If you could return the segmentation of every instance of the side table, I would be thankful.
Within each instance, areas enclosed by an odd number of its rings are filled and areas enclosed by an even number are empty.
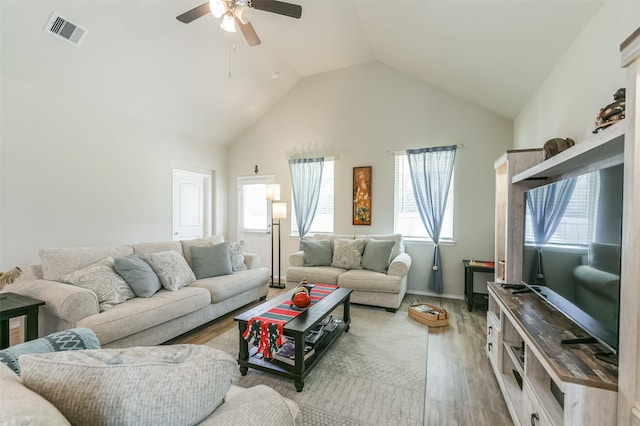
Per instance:
[[[473,293],[473,274],[476,272],[480,272],[493,273],[495,264],[491,261],[485,261],[463,260],[465,271],[465,299],[467,302],[468,310],[472,312],[474,305],[480,305],[484,307],[488,306],[488,294],[482,293]]]
[[[20,316],[26,316],[26,324],[24,332],[25,341],[32,340],[38,338],[38,318],[39,306],[44,305],[46,302],[9,292],[0,293],[0,350],[9,347],[9,319]]]

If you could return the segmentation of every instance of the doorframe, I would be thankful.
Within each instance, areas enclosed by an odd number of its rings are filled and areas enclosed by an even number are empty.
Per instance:
[[[173,195],[174,179],[174,170],[194,173],[202,175],[205,179],[204,192],[204,221],[203,232],[205,237],[212,235],[216,232],[214,217],[215,200],[216,190],[216,170],[210,169],[187,163],[178,161],[171,161],[171,240],[173,240],[175,231],[174,226],[174,199]]]

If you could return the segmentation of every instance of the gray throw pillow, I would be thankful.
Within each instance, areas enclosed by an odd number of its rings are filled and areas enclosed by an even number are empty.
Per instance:
[[[119,275],[122,276],[129,285],[137,297],[149,298],[163,287],[158,277],[149,264],[138,255],[134,254],[129,256],[114,259],[114,268]]]
[[[382,273],[386,273],[387,272],[390,260],[390,256],[395,244],[394,240],[377,240],[369,239],[365,247],[361,263],[363,268],[369,270]]]
[[[229,243],[225,242],[204,247],[191,246],[191,258],[193,270],[197,279],[201,279],[206,278],[224,275],[228,275],[233,273],[230,257],[229,247]]]
[[[231,262],[233,272],[247,270],[247,267],[244,261],[243,249],[244,247],[244,241],[239,241],[237,242],[229,243],[230,260]]]
[[[301,243],[304,254],[304,266],[330,266],[332,262],[332,245],[330,240],[302,240]]]

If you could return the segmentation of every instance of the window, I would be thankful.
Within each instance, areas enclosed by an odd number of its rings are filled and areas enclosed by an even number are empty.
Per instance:
[[[334,226],[334,160],[325,159],[323,166],[322,178],[320,194],[318,205],[314,219],[310,229],[306,235],[317,233],[333,232]],[[298,235],[297,222],[295,212],[295,206],[293,206],[291,214],[292,232],[293,235]],[[294,203],[292,196],[292,204]]]
[[[403,154],[395,156],[395,185],[394,208],[394,226],[395,232],[409,238],[423,238],[431,240],[421,220],[416,204],[413,192],[410,170],[407,155]],[[445,217],[442,226],[440,238],[441,241],[453,241],[453,211],[454,177],[452,174],[445,212]]]
[[[594,172],[577,177],[575,187],[568,205],[560,222],[552,237],[549,240],[548,244],[552,245],[573,246],[587,246],[590,242],[595,241],[595,237],[598,215],[598,201],[600,197],[600,174],[597,172]],[[527,208],[525,221],[526,219],[527,223],[525,227],[526,233],[525,237],[527,245],[534,245],[533,227],[531,223],[531,214]]]
[[[242,229],[256,231],[266,231],[268,221],[266,195],[266,183],[247,183],[242,186],[241,194],[242,198],[241,203],[242,209],[241,213]]]

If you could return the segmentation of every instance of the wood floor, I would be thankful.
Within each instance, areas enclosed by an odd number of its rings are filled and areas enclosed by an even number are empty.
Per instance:
[[[465,301],[414,295],[407,295],[403,303],[408,304],[416,300],[424,301],[445,308],[450,314],[450,326],[442,328],[429,328],[425,413],[425,426],[447,425],[474,426],[497,426],[513,424],[484,350],[486,342],[486,312],[476,310],[468,312]],[[167,343],[187,343],[202,344],[229,330],[238,327],[232,318],[249,308],[244,307],[215,322],[172,340]],[[269,299],[286,290],[270,289]]]

